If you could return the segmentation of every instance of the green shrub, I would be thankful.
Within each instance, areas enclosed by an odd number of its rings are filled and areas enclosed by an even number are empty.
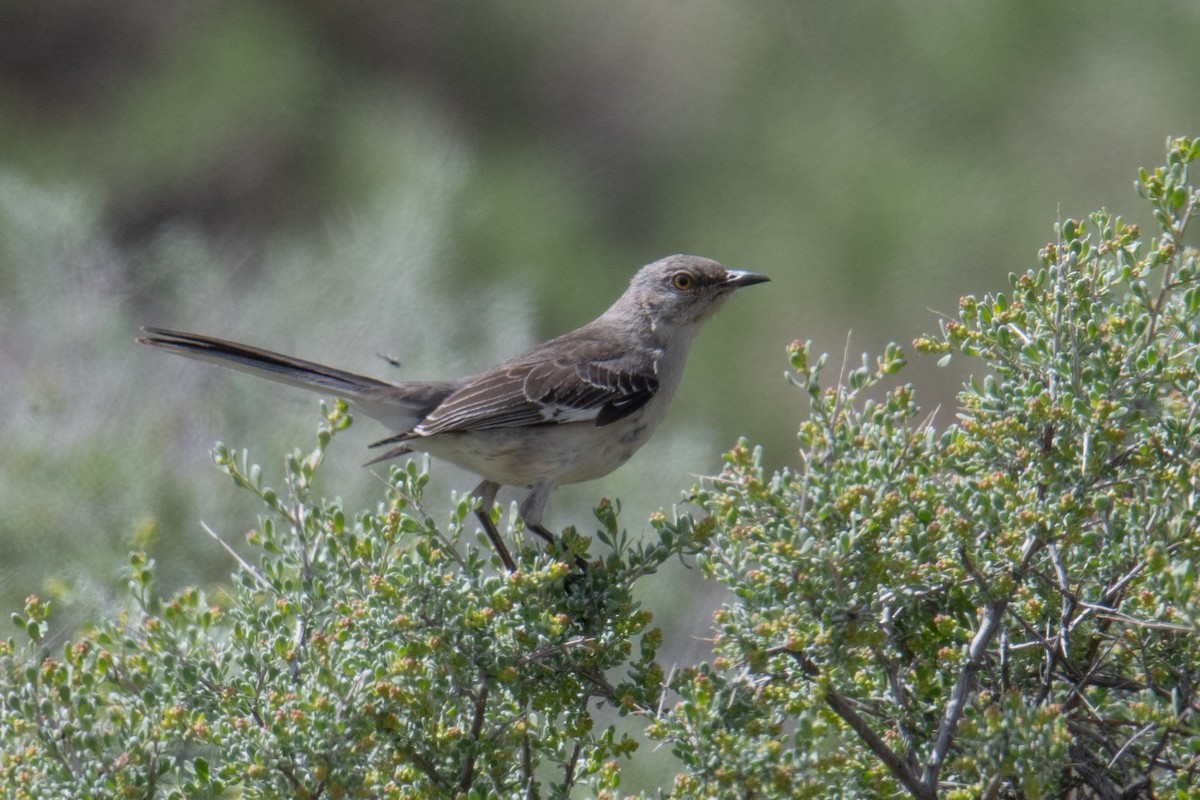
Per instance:
[[[911,386],[884,387],[905,363],[899,347],[822,387],[824,360],[799,343],[790,347],[791,380],[808,395],[813,413],[801,426],[799,467],[767,476],[756,449],[739,443],[722,473],[695,492],[704,517],[654,518],[657,542],[631,543],[608,502],[597,509],[599,547],[569,528],[552,554],[517,537],[518,572],[505,574],[471,526],[469,497],[441,517],[424,507],[426,472],[412,463],[394,469],[380,507],[355,514],[312,496],[312,480],[334,435],[350,423],[342,406],[327,413],[314,451],[288,457],[282,492],[264,486],[259,468],[218,445],[215,463],[266,506],[231,586],[212,595],[193,588],[163,600],[154,589],[153,564],[141,553],[131,556],[129,611],[86,630],[56,654],[45,644],[50,605],[32,596],[15,619],[25,641],[0,642],[0,792],[10,798],[91,797],[564,797],[581,788],[599,797],[618,797],[621,761],[638,748],[599,708],[644,717],[650,737],[671,742],[681,770],[667,791],[678,797],[1111,797],[1188,796],[1200,789],[1200,643],[1200,523],[1196,508],[1200,483],[1200,273],[1184,233],[1200,195],[1186,180],[1200,141],[1175,140],[1166,166],[1137,180],[1163,232],[1145,243],[1137,228],[1106,212],[1060,223],[1037,268],[1013,278],[1011,293],[963,298],[957,319],[914,344],[919,351],[981,360],[981,372],[961,393],[957,423],[940,432],[918,408]],[[631,589],[671,557],[690,556],[732,595],[716,616],[714,659],[667,674],[654,660],[661,637]],[[573,567],[577,555],[593,559],[586,572]]]
[[[103,623],[54,656],[39,649],[49,609],[35,597],[15,619],[32,641],[20,654],[10,640],[3,650],[4,688],[0,782],[13,797],[375,797],[565,795],[576,783],[615,783],[614,759],[636,747],[630,738],[592,726],[596,702],[628,710],[643,709],[662,692],[663,676],[653,659],[660,637],[629,592],[634,581],[684,549],[684,540],[632,545],[617,528],[615,508],[605,503],[597,511],[607,555],[584,575],[568,568],[569,554],[546,554],[533,544],[518,549],[521,570],[507,575],[463,530],[473,505],[464,497],[440,524],[425,510],[421,493],[429,477],[413,463],[393,469],[387,500],[377,511],[348,516],[338,504],[310,499],[310,484],[333,436],[350,422],[341,405],[328,414],[313,452],[288,457],[284,493],[262,485],[261,470],[218,445],[213,459],[238,485],[259,495],[269,512],[247,538],[260,555],[256,566],[244,560],[228,595],[214,600],[195,588],[161,601],[153,590],[152,564],[140,553],[131,558],[130,588],[136,606],[124,617]],[[588,542],[568,531],[563,547],[585,548]],[[622,676],[611,683],[607,674],[618,667]]]
[[[1187,165],[1200,155],[1200,140],[1170,142],[1168,166],[1138,178],[1137,190],[1152,206],[1162,234],[1144,243],[1137,228],[1106,212],[1059,223],[1036,268],[1011,278],[1012,292],[961,300],[958,319],[943,322],[941,335],[915,341],[917,351],[980,359],[982,370],[960,395],[958,423],[939,433],[919,411],[910,385],[863,399],[904,361],[895,347],[826,390],[817,382],[825,358],[812,359],[806,345],[791,346],[791,380],[810,395],[813,414],[800,428],[800,466],[768,477],[744,442],[729,455],[725,471],[699,499],[719,529],[701,561],[705,574],[729,586],[736,599],[717,614],[716,660],[679,676],[680,705],[652,731],[672,740],[688,771],[675,785],[680,796],[883,797],[1142,797],[1158,791],[1200,792],[1198,685],[1200,674],[1200,276],[1196,251],[1183,240],[1200,195],[1187,181]]]

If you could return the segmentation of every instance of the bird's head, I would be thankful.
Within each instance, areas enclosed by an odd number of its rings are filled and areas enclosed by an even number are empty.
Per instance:
[[[694,328],[709,318],[736,289],[768,281],[768,277],[752,272],[729,269],[714,260],[690,255],[672,255],[645,266],[635,275],[625,295],[618,301],[618,305],[628,303],[642,313],[648,315],[656,328],[666,325],[681,328]]]

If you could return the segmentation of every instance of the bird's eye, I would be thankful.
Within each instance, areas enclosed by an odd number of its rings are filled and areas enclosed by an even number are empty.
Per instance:
[[[693,288],[695,281],[693,276],[689,273],[685,271],[681,271],[672,275],[672,286],[676,289],[682,291],[687,291]]]

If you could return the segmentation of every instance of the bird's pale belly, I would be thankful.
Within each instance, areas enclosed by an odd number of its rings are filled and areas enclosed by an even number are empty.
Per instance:
[[[627,461],[648,439],[658,421],[645,414],[635,414],[610,426],[598,427],[592,422],[585,422],[449,432],[430,437],[411,440],[410,445],[501,485],[530,486],[540,479],[549,478],[557,485],[591,480],[608,474]]]

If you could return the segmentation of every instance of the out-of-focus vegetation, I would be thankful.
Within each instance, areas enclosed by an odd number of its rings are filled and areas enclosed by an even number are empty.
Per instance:
[[[131,342],[141,322],[198,329],[381,375],[442,376],[473,370],[589,319],[619,293],[637,266],[669,252],[692,251],[771,275],[771,290],[733,302],[701,337],[668,425],[630,465],[603,481],[559,493],[550,522],[575,523],[600,495],[622,497],[627,525],[677,498],[692,474],[717,470],[712,454],[741,434],[765,444],[767,464],[795,463],[797,406],[770,355],[798,335],[838,353],[850,329],[858,351],[929,329],[928,309],[951,310],[959,294],[1001,284],[1048,236],[1045,220],[1116,202],[1128,193],[1129,165],[1155,162],[1166,135],[1200,128],[1189,86],[1200,71],[1196,4],[840,4],[584,3],[41,2],[17,0],[0,6],[0,598],[5,608],[35,589],[90,617],[131,546],[151,549],[166,585],[224,577],[230,564],[198,531],[199,518],[233,537],[252,522],[253,506],[233,504],[205,462],[213,439],[274,453],[313,425],[314,399],[138,349]],[[949,402],[964,373],[913,366],[927,402]],[[332,484],[372,494],[377,482],[346,455],[326,468]],[[668,646],[702,648],[703,619]],[[441,498],[472,484],[442,468]],[[348,436],[362,444],[380,432],[361,424]],[[399,372],[374,354],[399,356]]]

